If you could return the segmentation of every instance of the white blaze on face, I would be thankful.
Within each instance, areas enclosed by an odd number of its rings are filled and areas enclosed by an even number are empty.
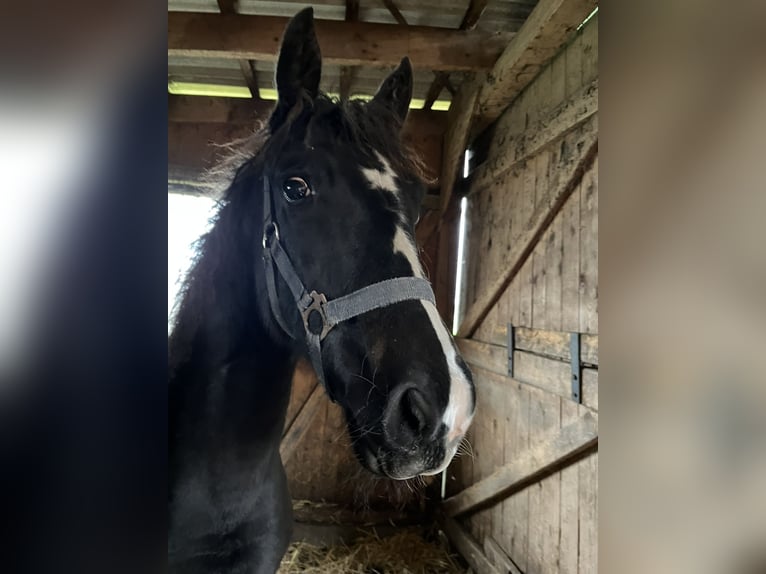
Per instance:
[[[442,347],[450,374],[450,390],[448,403],[443,415],[442,420],[447,429],[445,440],[446,455],[442,464],[438,469],[424,474],[430,475],[437,474],[445,469],[453,458],[462,439],[471,424],[474,412],[473,398],[470,384],[464,372],[458,364],[453,340],[442,320],[435,306],[430,301],[421,301]],[[397,227],[393,243],[394,252],[404,255],[412,267],[415,276],[424,277],[424,273],[418,258],[414,243],[407,233],[401,227]]]
[[[447,364],[450,376],[450,392],[447,406],[443,414],[442,421],[447,429],[445,440],[446,455],[442,465],[437,469],[426,474],[437,474],[446,468],[455,454],[460,442],[470,425],[473,417],[474,409],[471,387],[465,374],[458,364],[454,343],[436,308],[431,302],[421,301],[441,345]],[[383,169],[363,168],[362,172],[372,188],[386,191],[398,196],[399,189],[396,184],[396,175],[386,158],[376,151],[376,156],[383,166]],[[414,242],[402,226],[398,224],[393,241],[393,251],[403,255],[409,263],[415,276],[424,278],[425,274],[419,260]]]
[[[383,164],[383,169],[367,168],[362,168],[362,172],[372,188],[384,190],[392,193],[397,194],[398,190],[395,179],[396,175],[387,159],[378,152],[376,152],[377,159]]]

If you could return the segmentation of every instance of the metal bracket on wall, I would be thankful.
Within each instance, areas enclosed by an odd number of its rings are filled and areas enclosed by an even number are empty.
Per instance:
[[[514,375],[514,363],[515,341],[515,327],[510,323],[508,323],[507,328],[507,334],[508,342],[507,340],[508,363],[508,376],[512,378]]]
[[[571,377],[571,398],[578,403],[582,402],[581,392],[582,390],[582,366],[580,358],[580,332],[570,334]]]

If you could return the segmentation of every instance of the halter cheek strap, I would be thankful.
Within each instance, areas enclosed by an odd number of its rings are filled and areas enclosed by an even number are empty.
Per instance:
[[[397,277],[369,285],[344,296],[328,301],[325,295],[313,290],[309,292],[302,283],[288,255],[281,245],[278,226],[273,217],[271,195],[268,178],[264,177],[264,229],[262,242],[268,299],[272,313],[280,327],[291,339],[298,339],[288,326],[280,310],[276,281],[275,268],[287,285],[302,318],[309,357],[319,379],[331,400],[335,401],[325,381],[321,355],[321,342],[333,327],[340,323],[373,310],[409,300],[421,300],[436,303],[430,282],[420,277]]]

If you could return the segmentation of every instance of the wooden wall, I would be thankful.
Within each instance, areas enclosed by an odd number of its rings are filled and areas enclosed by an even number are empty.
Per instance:
[[[598,204],[597,109],[598,77],[597,61],[598,19],[590,20],[502,115],[484,142],[485,159],[470,175],[467,248],[467,268],[465,272],[461,350],[472,370],[477,387],[477,414],[469,435],[472,454],[463,455],[449,468],[446,513],[456,519],[456,528],[470,539],[472,552],[481,554],[474,568],[491,572],[519,571],[528,574],[561,572],[596,573],[597,565],[598,454],[597,449],[598,383]],[[581,333],[582,405],[571,398],[570,336],[572,332]],[[513,377],[508,374],[508,323],[515,326]]]

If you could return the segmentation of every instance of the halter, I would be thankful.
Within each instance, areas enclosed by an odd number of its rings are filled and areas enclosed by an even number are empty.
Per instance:
[[[264,229],[262,241],[268,299],[273,314],[282,331],[292,339],[298,339],[288,327],[280,311],[274,271],[275,267],[290,290],[303,322],[310,360],[321,383],[332,401],[336,402],[326,384],[321,357],[321,343],[333,327],[342,322],[379,308],[410,300],[421,300],[436,303],[430,283],[425,279],[417,277],[401,277],[389,279],[369,285],[339,298],[328,300],[325,295],[314,290],[308,291],[298,276],[288,255],[281,245],[278,227],[272,212],[269,179],[264,175]]]

